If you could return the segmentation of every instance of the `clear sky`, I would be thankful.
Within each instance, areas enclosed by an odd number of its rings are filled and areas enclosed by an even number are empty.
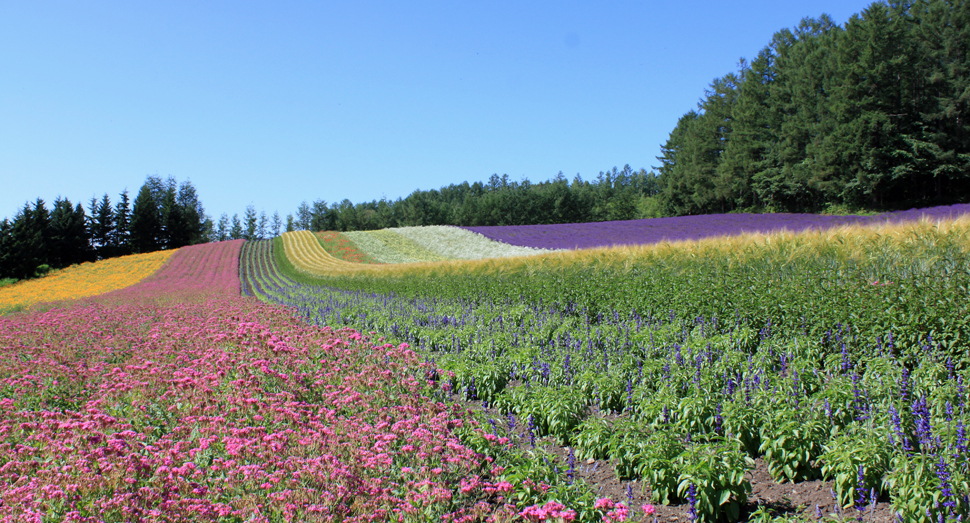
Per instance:
[[[417,189],[484,180],[494,173],[541,182],[561,172],[589,179],[614,166],[651,169],[678,117],[694,107],[712,79],[735,70],[739,57],[753,58],[778,30],[826,12],[840,25],[872,2],[857,0],[808,0],[532,2],[519,0],[482,2],[373,2],[365,1],[275,2],[11,1],[0,6],[0,217],[12,217],[25,201],[44,198],[50,206],[58,194],[81,203],[107,192],[114,202],[125,187],[134,196],[148,174],[192,181],[209,215],[243,213],[247,204],[286,216],[303,200],[354,201],[404,197]]]

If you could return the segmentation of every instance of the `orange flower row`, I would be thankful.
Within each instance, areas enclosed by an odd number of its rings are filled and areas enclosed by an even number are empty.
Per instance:
[[[35,304],[82,298],[96,295],[133,285],[157,271],[176,250],[169,250],[143,254],[137,254],[77,265],[65,269],[39,279],[23,281],[12,285],[0,288],[0,313],[29,308]]]
[[[335,258],[350,262],[357,263],[375,264],[379,263],[369,255],[359,249],[356,245],[340,232],[332,231],[321,231],[316,234],[322,247]]]

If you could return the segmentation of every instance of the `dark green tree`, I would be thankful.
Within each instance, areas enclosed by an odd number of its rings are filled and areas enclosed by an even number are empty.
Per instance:
[[[254,206],[251,204],[246,207],[245,214],[245,228],[243,234],[243,238],[247,240],[253,240],[257,239],[258,219],[256,211]]]
[[[117,256],[133,253],[130,240],[131,208],[127,188],[119,195],[119,201],[116,205],[114,211],[114,232],[111,238],[111,244],[112,252]]]
[[[94,250],[96,259],[106,259],[115,255],[113,241],[116,234],[115,213],[107,193],[105,193],[100,201],[92,197],[90,203],[89,230],[92,249]]]
[[[50,217],[47,247],[48,254],[47,263],[51,268],[61,268],[91,260],[94,256],[90,244],[90,238],[87,224],[88,220],[81,205],[73,206],[68,199],[58,197],[55,201]]]
[[[233,240],[244,239],[245,233],[238,214],[234,214],[232,218],[230,231],[229,232],[229,239]]]
[[[11,252],[15,254],[10,261],[11,277],[18,279],[25,279],[33,277],[41,266],[48,266],[48,250],[50,217],[44,201],[38,197],[33,207],[28,203],[18,212],[13,221],[10,232],[10,242]]]
[[[130,244],[132,252],[139,253],[153,252],[159,250],[164,246],[163,225],[160,202],[155,198],[163,191],[153,190],[153,183],[146,182],[140,189],[133,203],[130,228]]]

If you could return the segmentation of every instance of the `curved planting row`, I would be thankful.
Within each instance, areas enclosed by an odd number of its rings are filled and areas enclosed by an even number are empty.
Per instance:
[[[308,231],[285,232],[281,238],[287,256],[298,269],[311,274],[315,273],[365,270],[370,267],[363,264],[350,263],[336,258],[329,254],[320,244],[316,237]]]
[[[171,299],[198,299],[212,297],[238,296],[240,292],[239,273],[239,260],[241,249],[246,240],[234,240],[222,242],[196,245],[180,248],[172,257],[169,264],[137,285],[107,294],[98,299],[109,301]]]
[[[559,512],[568,521],[600,521],[605,515],[610,517],[604,520],[623,521],[620,515],[628,509],[617,507],[609,498],[596,499],[589,487],[577,481],[574,474],[567,475],[567,465],[550,453],[535,449],[523,449],[505,436],[495,436],[494,419],[489,434],[462,431],[461,443],[489,456],[495,466],[490,474],[481,479],[491,481],[499,497],[477,507],[480,516],[490,515],[497,521],[517,515],[530,521],[543,514],[550,516]],[[356,325],[377,327],[378,323],[366,317],[376,301],[384,310],[394,310],[403,315],[425,307],[422,300],[408,300],[359,292],[347,292],[300,282],[307,276],[297,270],[279,250],[279,244],[272,241],[248,242],[242,254],[244,287],[262,300],[294,307],[297,315],[313,325]],[[399,334],[408,327],[380,324],[381,332]],[[454,380],[445,380],[443,391],[450,391]],[[475,489],[481,483],[470,483],[462,487]],[[457,400],[453,395],[443,395],[450,401]],[[423,320],[411,317],[418,326]],[[487,420],[481,418],[480,423],[488,426]],[[476,421],[464,421],[476,425]]]
[[[448,226],[426,226],[422,227],[405,227],[389,229],[389,231],[411,240],[441,256],[450,259],[471,259],[500,258],[520,256],[528,256],[550,252],[549,250],[517,246],[492,240],[482,235],[458,227]]]
[[[658,515],[684,517],[688,509],[708,519],[737,520],[755,516],[747,497],[780,489],[775,483],[825,481],[810,490],[834,491],[833,497],[811,498],[802,515],[847,514],[864,520],[957,521],[970,515],[967,382],[969,378],[967,289],[970,285],[970,220],[741,239],[729,242],[556,255],[554,265],[541,258],[524,265],[511,259],[507,271],[479,271],[485,264],[467,264],[468,272],[383,273],[313,279],[277,257],[280,288],[265,291],[269,298],[295,306],[301,315],[318,324],[345,324],[385,333],[407,343],[444,370],[448,386],[464,400],[481,402],[492,433],[528,450],[545,436],[557,441],[563,460],[557,461],[566,477],[592,477],[577,462],[613,467],[618,476],[650,487],[646,500],[671,504],[657,508]],[[758,477],[771,476],[768,489],[745,475],[757,463]],[[805,490],[793,485],[786,495]]]
[[[160,251],[152,253],[131,255],[73,266],[39,279],[20,282],[0,289],[0,313],[28,308],[36,304],[78,299],[101,294],[133,285],[159,270],[176,251]]]
[[[488,511],[509,511],[507,487],[496,479],[500,473],[482,455],[502,452],[502,443],[437,400],[436,371],[406,347],[371,341],[353,329],[316,328],[294,318],[290,310],[238,296],[239,257],[261,249],[242,251],[242,241],[184,248],[151,281],[67,308],[0,318],[0,521],[368,521],[381,520],[435,521],[473,518]],[[534,488],[543,492],[550,487],[536,480]]]
[[[493,240],[517,246],[550,249],[582,249],[620,245],[642,245],[664,242],[699,240],[704,238],[754,233],[769,233],[785,230],[794,232],[821,230],[850,225],[866,226],[920,221],[920,219],[937,220],[953,219],[970,213],[970,204],[954,205],[885,213],[873,216],[838,216],[782,213],[754,214],[737,213],[731,214],[687,216],[620,221],[564,224],[512,226],[476,226],[463,228],[483,235]]]
[[[394,229],[382,229],[384,230],[349,232],[344,234],[369,254],[382,263],[411,263],[443,261],[448,258],[436,253],[411,239],[396,233]]]
[[[334,257],[341,260],[356,263],[380,263],[370,255],[358,248],[356,244],[346,237],[343,233],[335,231],[320,231],[315,234],[319,240],[323,248]]]

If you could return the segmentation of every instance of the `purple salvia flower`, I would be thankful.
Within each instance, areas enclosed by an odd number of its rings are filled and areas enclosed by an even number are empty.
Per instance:
[[[857,521],[862,521],[866,508],[866,500],[864,467],[860,464],[858,468],[858,482],[856,488],[856,492],[857,494],[855,507],[857,512]]]
[[[567,460],[568,465],[567,474],[567,482],[569,485],[573,484],[575,476],[575,458],[574,451],[572,447],[570,447]]]
[[[901,399],[905,402],[909,402],[910,394],[910,385],[909,381],[910,375],[910,371],[905,367],[902,372],[902,376],[900,380],[900,395]]]
[[[957,505],[953,498],[954,494],[950,482],[950,477],[951,475],[946,464],[943,453],[941,453],[939,460],[936,466],[936,474],[940,484],[940,491],[944,500],[942,506],[946,507],[951,510]]]
[[[697,505],[696,488],[695,483],[690,483],[688,491],[688,505],[689,519],[692,521],[698,521]]]
[[[536,436],[535,429],[536,429],[534,417],[531,413],[528,419],[528,428],[531,448],[535,448],[535,442]]]

